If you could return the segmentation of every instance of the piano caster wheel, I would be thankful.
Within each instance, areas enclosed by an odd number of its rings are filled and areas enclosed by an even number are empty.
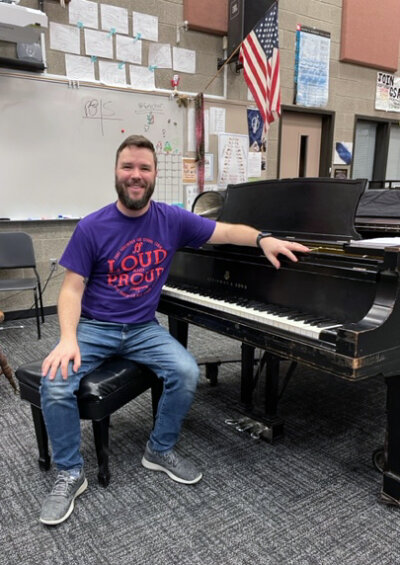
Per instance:
[[[373,464],[377,471],[381,472],[382,474],[384,471],[384,465],[385,461],[384,450],[383,448],[378,448],[373,452],[372,457]]]
[[[218,383],[218,363],[206,363],[205,368],[205,374],[206,378],[210,381],[210,385],[215,387]]]

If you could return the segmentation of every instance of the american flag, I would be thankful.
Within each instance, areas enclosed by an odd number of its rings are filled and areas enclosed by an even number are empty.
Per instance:
[[[266,14],[256,25],[243,41],[240,49],[239,58],[243,65],[244,78],[255,100],[264,122],[263,136],[265,136],[271,122],[280,116],[281,105],[280,88],[280,78],[279,69],[280,65],[278,27],[278,7],[275,1]]]

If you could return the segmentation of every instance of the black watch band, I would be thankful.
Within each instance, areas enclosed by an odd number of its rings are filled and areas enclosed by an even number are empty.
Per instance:
[[[272,236],[272,234],[267,232],[261,232],[257,235],[256,242],[257,246],[261,248],[261,247],[260,243],[263,238],[270,237]]]

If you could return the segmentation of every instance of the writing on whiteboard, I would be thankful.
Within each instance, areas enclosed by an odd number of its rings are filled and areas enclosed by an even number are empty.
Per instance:
[[[84,101],[83,108],[83,118],[91,120],[99,120],[102,135],[104,135],[104,122],[108,120],[121,120],[121,118],[117,117],[115,112],[113,108],[113,104],[111,100],[105,100],[105,101],[100,98],[91,98]]]

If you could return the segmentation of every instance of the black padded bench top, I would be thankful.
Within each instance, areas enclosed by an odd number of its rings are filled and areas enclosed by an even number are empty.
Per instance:
[[[149,388],[156,384],[158,380],[155,374],[147,368],[129,360],[118,357],[114,357],[106,360],[97,368],[83,377],[77,395],[81,419],[101,419],[110,414]],[[20,392],[21,398],[40,408],[40,394],[39,389],[42,377],[41,372],[41,360],[32,363],[20,366],[15,373],[20,385]]]

